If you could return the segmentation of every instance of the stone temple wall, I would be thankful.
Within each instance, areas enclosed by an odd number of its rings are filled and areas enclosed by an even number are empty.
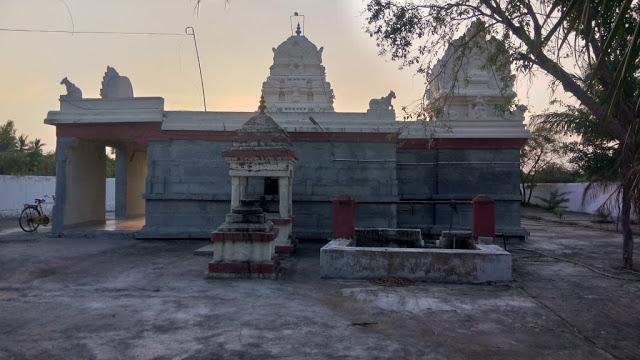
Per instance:
[[[343,192],[361,201],[377,201],[451,199],[467,200],[480,193],[488,195],[497,200],[498,232],[521,234],[520,220],[518,150],[398,149],[396,143],[312,142],[295,142],[294,147],[299,159],[294,170],[293,197],[294,233],[301,238],[328,238],[331,227],[331,199]],[[146,225],[140,235],[144,237],[209,237],[211,231],[224,221],[224,215],[229,211],[230,193],[230,181],[227,164],[220,154],[232,145],[226,142],[182,140],[153,141],[148,146],[149,168],[146,198]],[[468,227],[471,218],[469,206],[458,206],[458,213],[451,214],[449,205],[401,205],[383,204],[358,204],[357,213],[357,227],[411,227],[436,232],[448,228],[451,221],[454,227]]]
[[[496,200],[497,224],[498,232],[521,234],[520,217],[520,200],[519,185],[520,181],[519,162],[519,151],[515,149],[500,150],[496,149],[489,150],[441,149],[419,150],[407,150],[399,149],[397,169],[399,196],[401,200],[447,200],[451,199],[468,200],[479,194],[487,195]],[[457,213],[447,203],[438,205],[398,205],[398,222],[401,227],[417,227],[427,231],[438,232],[449,227],[456,228],[470,228],[471,212],[470,205],[457,205]]]
[[[231,143],[220,142],[172,140],[166,141],[151,142],[148,147],[148,167],[146,202],[146,224],[141,235],[151,237],[175,237],[179,238],[196,237],[209,238],[212,230],[222,223],[229,208],[231,186],[228,174],[228,165],[221,155],[222,151],[230,147]]]

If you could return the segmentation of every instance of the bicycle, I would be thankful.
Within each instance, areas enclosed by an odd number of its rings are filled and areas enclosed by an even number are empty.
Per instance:
[[[47,226],[50,222],[50,217],[45,214],[43,215],[44,211],[41,205],[47,201],[44,199],[35,199],[34,204],[25,204],[19,218],[19,225],[22,230],[29,233],[37,230],[40,225]],[[51,196],[51,197],[55,203],[55,196]],[[45,198],[50,197],[49,195],[45,195]]]

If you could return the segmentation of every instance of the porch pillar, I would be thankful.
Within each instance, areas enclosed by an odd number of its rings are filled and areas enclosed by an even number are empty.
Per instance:
[[[65,218],[64,220],[65,213],[64,211],[65,207],[68,177],[67,165],[68,161],[70,147],[74,146],[79,141],[75,138],[58,138],[56,142],[56,151],[55,155],[56,161],[56,177],[55,200],[52,212],[52,233],[57,234],[61,234],[64,230]]]
[[[231,179],[231,210],[232,210],[240,205],[240,177],[236,176],[232,176]]]
[[[281,218],[290,218],[290,194],[289,177],[280,177],[278,182],[279,186],[279,212]]]
[[[123,219],[127,217],[127,187],[128,153],[126,145],[118,145],[116,149],[115,178],[115,219]]]

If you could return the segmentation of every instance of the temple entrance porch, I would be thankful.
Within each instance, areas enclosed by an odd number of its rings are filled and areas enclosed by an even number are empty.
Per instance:
[[[58,139],[56,165],[56,202],[53,210],[52,233],[62,234],[69,230],[119,230],[138,231],[144,226],[145,210],[145,193],[147,170],[147,154],[145,146],[129,142],[119,142],[66,137]],[[106,167],[108,147],[115,149],[115,188],[114,195],[115,211],[109,214],[106,209],[107,196],[106,183],[107,172]]]

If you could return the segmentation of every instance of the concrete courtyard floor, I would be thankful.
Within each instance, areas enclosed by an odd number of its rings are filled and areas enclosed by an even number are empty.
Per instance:
[[[529,220],[523,223],[533,236],[525,244],[513,244],[509,247],[534,249],[552,256],[576,260],[598,271],[637,281],[621,280],[602,275],[584,267],[528,251],[514,250],[514,281],[506,284],[466,285],[423,283],[395,286],[382,282],[325,280],[319,279],[319,244],[304,244],[294,257],[286,262],[281,280],[207,280],[203,277],[208,258],[193,255],[193,250],[205,244],[200,241],[143,241],[113,238],[50,238],[43,234],[13,234],[0,236],[0,359],[261,359],[280,358],[303,359],[403,359],[640,359],[640,275],[619,271],[621,240],[619,234]]]

